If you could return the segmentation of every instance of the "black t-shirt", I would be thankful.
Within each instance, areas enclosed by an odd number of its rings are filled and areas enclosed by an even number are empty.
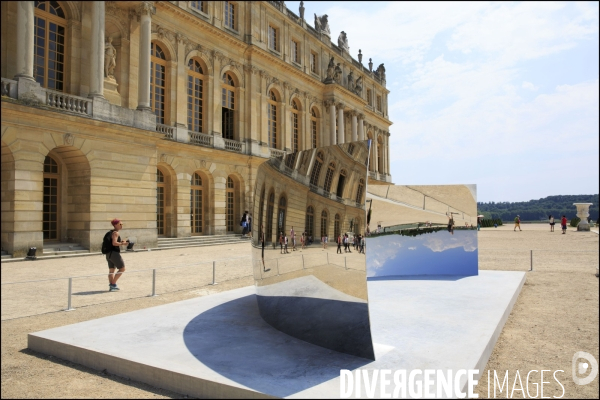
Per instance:
[[[120,253],[120,246],[112,246],[112,251],[115,252]],[[120,242],[121,242],[121,238],[119,235],[117,241]],[[112,234],[111,236],[111,246],[112,244]]]

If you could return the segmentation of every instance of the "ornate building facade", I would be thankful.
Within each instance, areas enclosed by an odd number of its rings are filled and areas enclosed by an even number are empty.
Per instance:
[[[389,184],[389,126],[385,70],[382,64],[374,70],[372,62],[364,67],[360,49],[357,62],[349,53],[348,39],[344,31],[333,44],[326,15],[315,18],[314,27],[306,22],[302,5],[297,16],[280,1],[235,2],[199,1],[122,2],[34,1],[1,2],[2,99],[1,136],[2,162],[2,248],[11,254],[20,257],[32,246],[42,249],[47,241],[74,241],[95,252],[113,217],[124,219],[128,235],[144,246],[156,247],[157,238],[238,233],[241,213],[252,208],[255,169],[271,156],[372,138],[369,184]]]

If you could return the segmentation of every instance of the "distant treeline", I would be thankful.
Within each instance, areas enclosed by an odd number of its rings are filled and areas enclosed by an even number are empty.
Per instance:
[[[553,215],[558,220],[563,214],[570,220],[576,216],[576,208],[572,203],[594,203],[590,208],[590,218],[594,221],[598,220],[599,216],[599,194],[593,195],[564,195],[550,196],[537,200],[532,200],[525,202],[478,202],[478,213],[484,215],[486,219],[494,219],[499,218],[505,221],[511,221],[519,214],[521,221],[538,221],[542,219],[547,220],[549,215]]]

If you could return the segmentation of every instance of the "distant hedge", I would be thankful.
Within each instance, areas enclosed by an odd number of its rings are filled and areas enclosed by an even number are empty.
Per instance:
[[[480,224],[481,227],[493,227],[496,223],[498,226],[502,226],[503,224],[502,220],[500,218],[496,218],[494,219],[483,219]]]
[[[575,217],[571,219],[570,224],[571,227],[577,227],[579,223],[582,220],[578,217]]]

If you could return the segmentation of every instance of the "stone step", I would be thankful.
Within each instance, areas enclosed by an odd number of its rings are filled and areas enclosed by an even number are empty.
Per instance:
[[[2,260],[8,259],[12,259],[12,255],[6,254],[2,254],[1,257]]]
[[[202,244],[215,243],[213,244],[224,243],[236,243],[240,241],[242,239],[236,238],[234,239],[217,239],[213,240],[191,241],[163,241],[158,243],[158,247],[160,247],[168,245],[183,245]]]
[[[42,256],[55,255],[67,255],[85,253],[89,253],[89,250],[81,248],[82,249],[75,250],[59,251],[55,251],[51,249],[49,250],[45,250],[42,254]]]

